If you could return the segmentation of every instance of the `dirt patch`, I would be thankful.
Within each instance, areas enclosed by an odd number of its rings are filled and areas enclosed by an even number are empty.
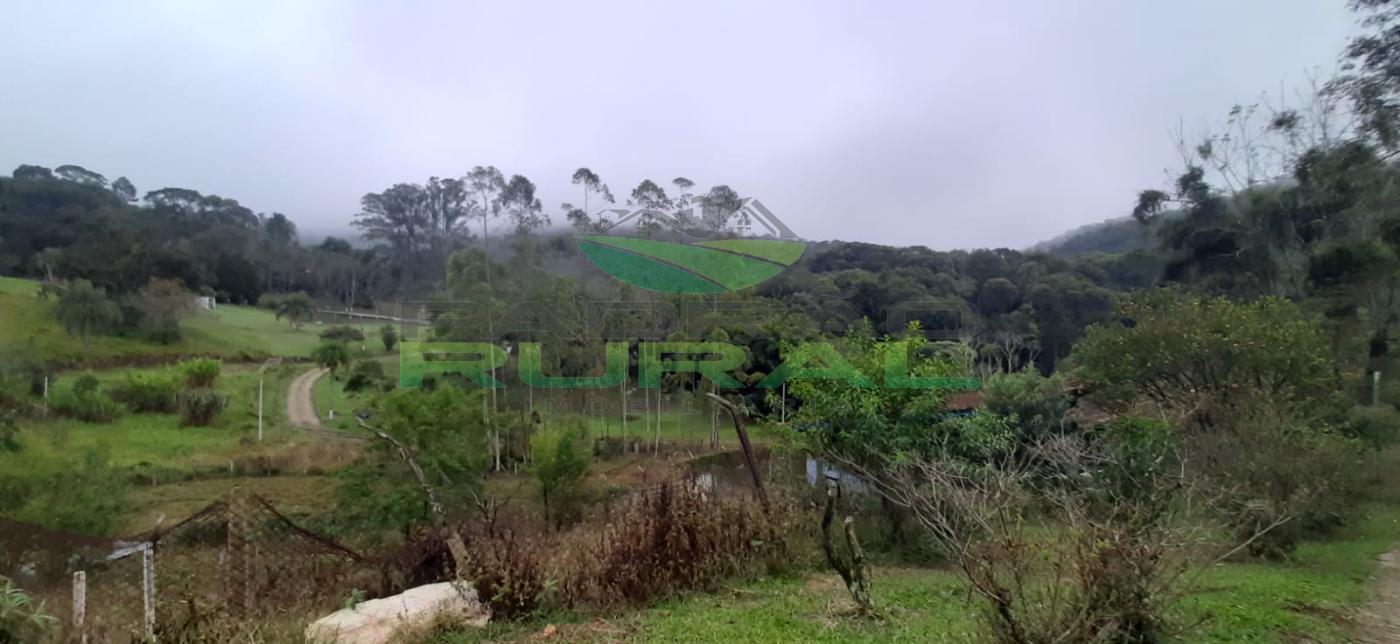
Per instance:
[[[1381,555],[1372,598],[1356,617],[1356,641],[1376,644],[1400,642],[1400,549]]]

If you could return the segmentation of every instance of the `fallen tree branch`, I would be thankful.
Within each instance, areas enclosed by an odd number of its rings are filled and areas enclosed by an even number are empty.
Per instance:
[[[421,467],[413,456],[410,450],[398,440],[386,433],[370,426],[362,419],[357,419],[360,427],[394,447],[416,477],[422,490],[427,497],[438,528],[442,533],[455,564],[456,574],[459,579],[464,579],[469,572],[469,557],[466,544],[460,533],[451,525],[444,507]]]

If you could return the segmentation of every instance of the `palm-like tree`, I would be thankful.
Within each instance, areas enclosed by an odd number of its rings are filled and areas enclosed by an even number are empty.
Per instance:
[[[300,329],[300,321],[309,320],[314,316],[314,309],[311,299],[304,293],[297,293],[288,296],[281,301],[276,309],[276,318],[279,320],[285,317],[289,320],[289,326],[294,325]]]
[[[332,341],[323,343],[314,349],[311,356],[316,363],[330,371],[333,379],[338,368],[349,364],[351,360],[351,354],[343,343]]]
[[[122,315],[118,306],[108,298],[104,290],[94,286],[86,280],[77,280],[68,286],[56,305],[55,315],[69,333],[80,335],[85,351],[89,348],[88,336],[94,331],[121,323]]]

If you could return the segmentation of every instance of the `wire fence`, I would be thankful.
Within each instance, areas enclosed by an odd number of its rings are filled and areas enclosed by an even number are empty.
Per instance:
[[[180,522],[134,540],[109,542],[109,552],[93,556],[97,544],[88,544],[88,553],[70,555],[66,580],[46,570],[44,575],[19,574],[19,583],[44,602],[44,609],[62,625],[54,635],[63,642],[179,641],[184,634],[218,632],[221,626],[267,619],[278,614],[305,615],[339,608],[358,588],[373,587],[381,568],[347,547],[296,524],[259,496],[237,490]],[[38,568],[20,563],[18,570],[36,573]]]

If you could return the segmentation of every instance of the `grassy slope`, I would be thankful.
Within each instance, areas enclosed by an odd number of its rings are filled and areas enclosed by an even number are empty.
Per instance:
[[[315,324],[298,330],[277,320],[272,312],[252,307],[222,305],[214,312],[193,312],[182,323],[183,336],[180,341],[167,345],[152,344],[133,338],[103,336],[91,338],[86,349],[80,338],[69,335],[55,319],[52,310],[55,302],[39,300],[35,295],[39,285],[34,281],[0,277],[0,345],[22,345],[31,341],[44,359],[65,364],[114,364],[125,360],[136,361],[153,357],[173,357],[185,355],[213,355],[235,358],[263,357],[268,355],[304,357],[319,341]]]
[[[264,385],[264,442],[256,443],[258,369],[252,365],[226,365],[216,387],[230,402],[213,427],[182,428],[174,414],[126,414],[112,424],[90,424],[67,419],[25,421],[20,433],[25,449],[18,453],[0,453],[0,471],[38,474],[66,464],[75,456],[92,447],[106,451],[113,465],[130,473],[131,479],[142,482],[130,492],[124,533],[150,528],[161,514],[175,521],[202,507],[236,485],[242,484],[289,502],[293,509],[310,504],[306,498],[325,492],[330,481],[318,476],[325,464],[343,461],[343,446],[320,442],[284,425],[285,394],[290,380],[304,367],[288,364],[268,370]],[[262,467],[264,463],[295,476],[246,478],[242,473],[248,469]],[[104,383],[119,381],[136,368],[93,372]],[[69,371],[54,386],[59,391],[71,387],[79,374]],[[239,473],[228,473],[230,467],[239,467]]]

